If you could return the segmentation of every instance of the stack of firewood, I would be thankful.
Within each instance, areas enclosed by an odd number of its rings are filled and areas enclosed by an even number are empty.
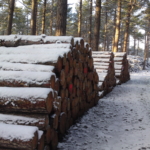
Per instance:
[[[114,60],[113,62],[114,56],[112,52],[103,52],[101,51],[97,52],[93,51],[92,54],[92,56],[94,60],[94,67],[96,70],[98,74],[99,80],[98,86],[100,99],[102,97],[111,91],[112,91],[113,88],[116,84],[115,74],[114,65]]]
[[[117,84],[119,84],[127,82],[129,79],[130,81],[129,66],[127,58],[127,54],[124,52],[116,52],[118,53],[114,53],[114,57],[115,71],[115,75],[117,79]]]
[[[98,102],[98,76],[94,68],[92,54],[88,44],[81,38],[65,37],[44,37],[46,45],[29,45],[35,43],[42,44],[41,40],[36,36],[18,36],[19,45],[23,45],[28,44],[28,46],[10,47],[8,46],[16,46],[16,44],[12,45],[15,40],[9,40],[13,37],[6,36],[0,37],[2,46],[2,44],[10,48],[2,47],[0,49],[0,123],[3,125],[0,128],[0,147],[9,148],[31,150],[35,149],[42,150],[56,149],[58,142],[58,138],[63,136],[65,132],[75,121],[79,116],[84,115],[82,114]],[[23,131],[18,135],[18,129]],[[6,132],[3,127],[7,126]],[[3,132],[8,134],[4,136]],[[12,127],[13,133],[10,131]]]

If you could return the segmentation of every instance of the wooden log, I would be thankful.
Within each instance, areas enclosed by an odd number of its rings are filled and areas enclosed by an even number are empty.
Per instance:
[[[44,150],[51,150],[49,145],[45,145],[44,148]]]
[[[48,65],[55,66],[55,72],[59,72],[61,71],[63,62],[62,61],[62,57],[60,57],[59,51],[57,56],[57,53],[56,55],[52,54],[54,55],[50,54],[35,54],[37,55],[31,54],[9,54],[11,55],[4,54],[0,55],[0,58],[1,62],[19,63],[28,64],[37,64]],[[62,53],[64,53],[63,51]]]
[[[56,112],[52,115],[50,115],[50,120],[49,118],[50,122],[50,126],[54,129],[57,130],[58,126],[58,120],[60,112],[58,111]]]
[[[79,106],[78,105],[72,109],[71,112],[72,117],[75,121],[77,119],[79,111]]]
[[[54,131],[54,133],[51,143],[50,142],[51,148],[52,150],[56,150],[58,143],[58,135],[57,131]]]
[[[74,39],[74,43],[77,44],[77,43],[80,44],[81,48],[84,48],[84,42],[83,38],[79,37],[75,37]]]
[[[66,75],[64,70],[61,70],[60,77],[60,85],[63,86],[66,84]]]
[[[47,49],[51,49],[49,50],[54,49],[59,49],[63,48],[68,49],[72,49],[72,45],[69,43],[62,43],[56,44],[58,43],[54,43],[50,44],[42,44],[38,45],[34,44],[30,45],[19,46],[18,48],[25,49],[30,49],[28,48],[36,49],[40,49],[42,48]]]
[[[44,39],[44,43],[46,44],[57,43],[61,43],[59,44],[64,43],[70,43],[73,47],[74,45],[74,40],[72,36],[46,36]]]
[[[32,72],[30,71],[35,72],[53,72],[54,68],[54,66],[41,65],[33,64],[28,64],[14,63],[5,62],[1,62],[0,65],[0,70],[11,71],[27,71]]]
[[[71,109],[74,109],[79,103],[79,97],[78,97],[71,99]]]
[[[36,127],[26,126],[16,125],[4,124],[0,124],[0,146],[6,148],[22,149],[27,150],[32,150],[36,149],[38,142],[38,128]]]
[[[62,100],[61,108],[62,112],[63,112],[67,113],[68,107],[68,102],[67,98],[65,98],[63,99]]]
[[[54,134],[55,131],[50,125],[48,126],[47,127],[44,133],[45,137],[45,142],[46,144],[50,144],[50,142],[51,142],[53,138],[55,133]]]
[[[4,36],[0,36],[0,42],[1,46],[11,47],[15,47],[19,45],[20,39],[20,38],[15,35],[8,35],[10,36],[6,35],[2,35]]]
[[[49,119],[48,115],[31,115],[21,114],[23,115],[16,114],[18,115],[14,114],[2,114],[1,112],[0,117],[0,123],[10,124],[19,125],[35,126],[36,126],[41,130],[46,130],[46,128],[49,124]]]
[[[59,119],[59,132],[62,134],[64,134],[66,130],[66,126],[67,114],[63,112],[63,113],[60,114]]]
[[[61,112],[61,108],[62,98],[58,96],[56,96],[58,97],[54,99],[53,104],[53,111],[56,112],[58,111]]]
[[[55,81],[54,88],[53,89],[58,92],[60,91],[60,82],[58,78],[56,78]]]
[[[66,77],[69,73],[70,65],[69,67],[69,62],[67,61],[64,67],[64,71],[66,75]]]
[[[44,141],[45,141],[43,131],[38,130],[38,146],[37,150],[43,150],[44,148],[44,144],[45,146]]]
[[[52,110],[53,103],[54,97],[54,92],[52,89],[48,88],[16,88],[4,87],[0,87],[0,111],[3,112],[25,112],[32,113],[30,112],[43,113],[50,113]]]
[[[50,87],[54,89],[55,87],[55,78],[56,78],[54,73],[53,72],[49,73],[51,72],[35,72],[19,71],[0,71],[0,86],[17,87],[48,87],[48,88]]]
[[[18,39],[19,37],[20,39],[19,45],[26,45],[39,44],[43,44],[43,40],[44,36],[42,37],[41,35],[37,36],[33,35],[17,35]]]

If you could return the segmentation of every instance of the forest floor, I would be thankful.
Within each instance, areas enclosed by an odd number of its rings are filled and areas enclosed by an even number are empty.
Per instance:
[[[61,150],[150,150],[150,70],[148,71],[141,71],[137,73],[131,73],[131,80],[126,83],[121,85],[117,85],[113,90],[113,91],[103,98],[99,100],[98,104],[87,112],[84,116],[77,121],[77,123],[70,128],[67,135],[64,137],[63,141],[58,144],[58,149]]]

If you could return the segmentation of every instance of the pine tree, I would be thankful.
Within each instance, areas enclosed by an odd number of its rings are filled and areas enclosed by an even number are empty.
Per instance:
[[[100,21],[101,19],[100,18],[101,14],[100,16],[101,10],[101,0],[96,0],[95,16],[95,21],[94,36],[93,47],[93,51],[98,51],[99,43],[100,29]]]
[[[66,24],[67,18],[67,0],[58,0],[57,7],[57,23],[56,32],[56,36],[59,36],[66,35],[66,26],[67,22]]]
[[[8,21],[7,34],[7,35],[11,34],[12,30],[12,28],[13,16],[14,10],[15,0],[10,0],[9,7]]]

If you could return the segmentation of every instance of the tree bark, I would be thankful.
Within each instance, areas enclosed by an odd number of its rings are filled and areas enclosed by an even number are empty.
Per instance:
[[[42,23],[42,34],[46,33],[45,32],[45,23],[46,11],[46,6],[47,0],[44,0],[43,12]]]
[[[57,25],[56,32],[56,36],[65,36],[66,34],[66,28],[67,14],[67,0],[58,0],[57,15]]]
[[[95,15],[95,22],[94,35],[93,50],[94,51],[98,51],[99,44],[100,30],[100,21],[101,13],[100,15],[101,11],[101,0],[96,0],[96,5],[95,12],[96,10]]]
[[[50,35],[53,35],[53,6],[54,0],[52,0],[51,4],[51,8],[50,15],[51,13],[50,24]]]
[[[9,6],[9,10],[8,21],[7,34],[8,35],[10,35],[12,31],[12,26],[13,18],[13,14],[14,10],[15,0],[10,0]]]
[[[107,41],[108,43],[107,38],[107,17],[108,17],[107,13],[107,9],[104,11],[106,11],[105,14],[105,25],[104,29],[105,27],[104,32],[104,51],[108,50],[107,51],[109,50],[105,48],[107,48]]]
[[[37,11],[37,0],[32,0],[32,8],[31,21],[31,35],[36,35],[36,25]]]
[[[125,31],[124,36],[123,49],[122,51],[125,52],[129,51],[127,49],[128,42],[129,36],[130,20],[131,16],[131,15],[133,8],[133,6],[132,1],[134,0],[130,0],[130,3],[128,4],[127,17],[125,25]]]
[[[92,6],[93,2],[94,1],[90,0],[90,11],[89,24],[89,45],[91,48],[92,42]]]
[[[1,134],[0,137],[0,146],[6,148],[8,148],[21,149],[19,150],[24,149],[32,150],[36,149],[38,142],[38,128],[36,127],[21,126],[17,125],[0,124],[0,130],[2,130],[5,134]],[[27,138],[25,137],[24,139],[24,134],[26,134],[27,132],[30,136]],[[22,132],[17,132],[17,130],[15,134],[15,131],[16,129]],[[8,137],[9,138],[6,138],[6,134]],[[22,139],[19,138],[21,137]]]
[[[42,96],[37,98],[34,94],[39,93],[45,91],[47,91],[47,88],[18,88],[0,87],[1,92],[0,99],[0,111],[3,112],[23,112],[32,113],[30,112],[37,113],[42,113],[49,114],[52,110],[54,98],[53,94],[55,93],[51,91],[50,90],[48,91],[49,93],[47,96],[46,94],[44,99]],[[22,96],[19,95],[19,93],[21,93],[24,91],[30,93],[30,90],[32,90],[31,97],[26,97],[26,95]],[[7,96],[8,94],[7,98],[6,95],[4,98],[3,93],[8,93]],[[17,90],[18,94],[18,95],[14,96],[14,92],[15,94]],[[13,93],[10,92],[13,90]]]
[[[46,130],[46,129],[49,124],[49,119],[48,115],[33,115],[19,114],[15,115],[17,114],[4,114],[0,113],[0,123],[8,124],[21,125],[33,126],[37,126],[40,130]]]
[[[78,37],[81,37],[81,31],[82,17],[82,0],[80,0],[79,6],[78,19]]]
[[[116,24],[115,31],[114,42],[112,51],[114,52],[118,52],[118,45],[119,41],[120,29],[121,13],[121,0],[118,0],[117,14],[116,19]]]

